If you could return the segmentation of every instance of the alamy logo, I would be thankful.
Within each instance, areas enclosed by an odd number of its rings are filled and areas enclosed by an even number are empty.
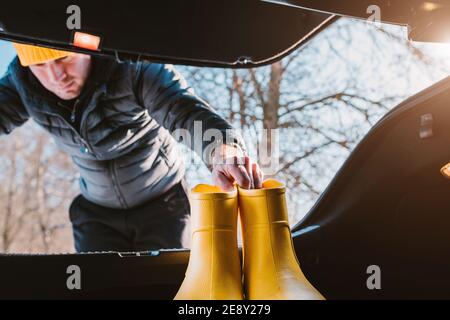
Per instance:
[[[366,282],[367,288],[370,290],[381,290],[381,269],[378,265],[372,265],[367,268],[366,273],[371,276],[369,276]]]
[[[67,8],[66,13],[70,15],[67,19],[66,25],[69,30],[80,30],[81,28],[81,8],[76,5],[72,5]]]
[[[81,270],[79,266],[75,265],[68,266],[66,272],[69,276],[66,281],[66,285],[68,289],[69,290],[81,290]]]

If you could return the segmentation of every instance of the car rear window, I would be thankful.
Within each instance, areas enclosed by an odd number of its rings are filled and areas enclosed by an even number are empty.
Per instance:
[[[262,159],[257,147],[263,144],[262,136],[271,137],[272,163],[264,168],[268,177],[274,177],[286,183],[288,190],[288,203],[291,226],[298,223],[307,213],[355,147],[378,120],[402,101],[448,76],[450,69],[450,46],[445,44],[419,44],[406,41],[406,28],[384,25],[380,27],[350,19],[341,19],[313,39],[308,45],[273,65],[251,70],[237,70],[176,66],[194,90],[224,117],[241,131],[253,159]],[[51,138],[33,123],[29,122],[9,136],[0,137],[0,199],[6,199],[13,191],[24,196],[36,190],[29,182],[32,172],[27,172],[27,163],[42,157],[44,165],[45,187],[50,196],[44,201],[42,210],[32,215],[26,212],[26,199],[21,196],[12,197],[14,211],[10,213],[16,233],[9,243],[0,243],[0,252],[72,252],[73,248],[67,210],[72,200],[79,192],[76,172],[67,157],[52,144]],[[181,146],[186,162],[188,182],[191,187],[199,183],[212,183],[211,175],[193,152]],[[0,41],[0,73],[4,74],[15,53],[11,43]],[[48,232],[43,238],[39,236],[38,222],[44,223]],[[6,216],[7,200],[0,202],[0,216]],[[7,232],[3,219],[0,219],[0,233]]]

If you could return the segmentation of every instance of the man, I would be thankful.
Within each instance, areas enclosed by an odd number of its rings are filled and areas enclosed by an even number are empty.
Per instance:
[[[118,63],[112,58],[87,55],[22,44],[14,43],[18,56],[10,64],[7,72],[0,81],[0,133],[7,134],[31,118],[40,126],[49,132],[59,147],[70,155],[80,174],[80,184],[81,194],[71,203],[70,212],[76,250],[80,252],[105,251],[141,251],[165,248],[180,248],[182,235],[189,213],[189,203],[185,192],[184,167],[177,148],[177,142],[170,133],[178,129],[185,129],[197,140],[194,123],[200,120],[203,130],[215,129],[222,133],[224,138],[212,141],[202,141],[202,159],[212,171],[215,183],[227,191],[235,183],[244,188],[262,188],[262,174],[257,164],[246,156],[244,143],[228,122],[218,116],[208,104],[198,97],[181,76],[169,65],[146,63]]]

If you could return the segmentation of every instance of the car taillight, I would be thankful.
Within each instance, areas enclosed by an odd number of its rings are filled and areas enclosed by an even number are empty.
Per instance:
[[[73,41],[73,45],[77,47],[90,50],[97,51],[101,48],[100,47],[101,38],[98,36],[80,32],[75,32],[74,35]]]

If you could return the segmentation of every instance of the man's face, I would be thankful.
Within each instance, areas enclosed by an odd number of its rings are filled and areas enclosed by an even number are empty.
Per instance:
[[[68,100],[73,99],[79,96],[88,77],[91,65],[91,56],[83,54],[76,53],[69,56],[55,60],[50,61],[41,64],[31,65],[30,69],[43,86],[63,100]]]

